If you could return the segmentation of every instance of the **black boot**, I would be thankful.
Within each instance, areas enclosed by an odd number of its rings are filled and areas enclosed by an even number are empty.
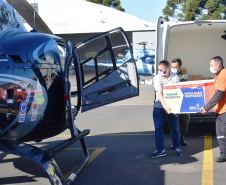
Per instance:
[[[215,161],[218,162],[226,162],[226,154],[221,154],[220,157],[216,158]]]
[[[180,140],[180,144],[183,146],[187,146],[187,143],[184,139],[184,138]]]

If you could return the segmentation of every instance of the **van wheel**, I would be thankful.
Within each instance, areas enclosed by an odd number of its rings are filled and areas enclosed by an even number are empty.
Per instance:
[[[169,125],[167,121],[165,121],[164,124],[163,128],[164,134],[170,134],[170,132]]]

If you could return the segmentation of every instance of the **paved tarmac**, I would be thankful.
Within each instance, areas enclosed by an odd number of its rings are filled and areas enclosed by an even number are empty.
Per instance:
[[[90,155],[90,160],[88,164],[79,175],[75,184],[78,185],[192,185],[225,185],[226,179],[225,173],[226,169],[226,163],[217,163],[213,160],[219,156],[219,148],[215,136],[214,125],[207,125],[203,124],[195,125],[190,125],[188,134],[186,138],[188,146],[182,148],[183,155],[179,157],[174,155],[174,151],[169,149],[172,143],[170,135],[165,135],[165,144],[167,156],[165,157],[154,159],[149,158],[149,154],[155,150],[154,127],[152,116],[154,92],[152,85],[140,85],[140,96],[95,109],[78,115],[76,120],[76,124],[80,130],[87,129],[91,129],[90,135],[86,139]],[[38,185],[49,184],[49,182],[42,170],[35,164],[23,158],[12,155],[7,155],[0,152],[0,184]],[[77,142],[64,151],[58,154],[55,158],[65,177],[73,170],[82,158],[81,146]],[[47,148],[65,139],[69,138],[69,130],[53,138],[47,139],[40,143],[34,144],[43,148]]]

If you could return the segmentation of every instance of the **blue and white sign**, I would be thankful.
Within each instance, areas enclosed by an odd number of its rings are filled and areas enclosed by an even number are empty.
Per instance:
[[[186,112],[200,112],[201,106],[202,108],[205,104],[204,91],[204,87],[198,87],[196,88],[187,88],[181,89],[181,90],[183,94],[183,98],[180,111],[181,113]]]
[[[22,101],[20,104],[19,109],[20,113],[18,122],[21,123],[19,122],[24,122],[25,120],[26,113],[28,108],[27,102],[26,101]]]
[[[214,93],[214,80],[202,80],[198,81],[190,81],[177,83],[163,86],[163,90],[164,100],[167,106],[171,108],[170,112],[178,114],[183,113],[195,113],[200,112],[201,107],[202,107],[208,102],[209,102],[212,97]]]

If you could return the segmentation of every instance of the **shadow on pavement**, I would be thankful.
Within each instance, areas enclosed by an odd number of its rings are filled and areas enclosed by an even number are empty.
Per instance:
[[[172,142],[170,135],[165,135],[165,144],[167,156],[165,157],[153,159],[148,157],[155,149],[154,131],[144,132],[135,132],[117,133],[98,135],[86,137],[86,139],[90,154],[98,148],[106,148],[103,152],[99,153],[90,164],[86,166],[84,170],[80,174],[76,183],[76,185],[133,185],[145,185],[149,184],[154,185],[161,185],[165,184],[166,177],[166,173],[179,173],[190,164],[200,161],[202,163],[203,152],[204,148],[204,136],[207,130],[201,126],[201,128],[195,128],[195,132],[189,132],[186,138],[188,145],[187,147],[182,147],[183,155],[179,157],[174,155],[174,151],[170,150]],[[33,178],[45,177],[45,174],[41,172],[42,170],[35,163],[23,158],[4,159],[5,154],[0,154],[0,158],[2,158],[1,163],[13,162],[15,168],[29,175],[29,176],[19,176],[3,178],[0,178],[1,184],[28,184],[36,180]],[[68,149],[61,152],[55,158],[63,173],[65,174],[75,167],[83,156],[79,144],[74,144]],[[41,148],[45,148],[49,145],[53,145],[61,141],[44,142],[40,144],[45,145]],[[213,148],[218,147],[217,143],[213,141]],[[184,178],[178,176],[179,180]]]

